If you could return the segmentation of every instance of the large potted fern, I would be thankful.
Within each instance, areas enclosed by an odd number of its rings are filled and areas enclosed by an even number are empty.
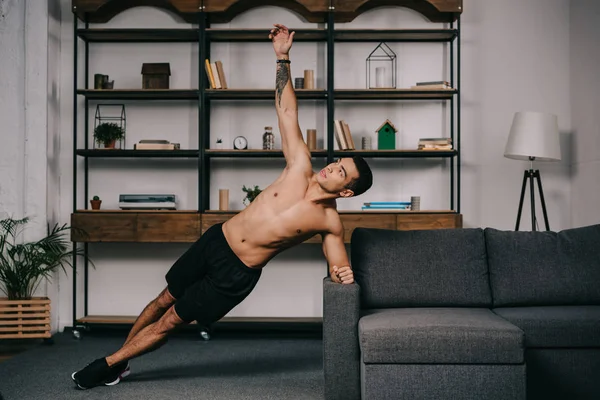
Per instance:
[[[8,297],[0,297],[0,339],[7,338],[50,338],[50,300],[45,297],[33,297],[38,286],[45,279],[49,279],[54,271],[60,268],[66,272],[66,266],[72,266],[73,253],[69,246],[70,241],[65,234],[70,228],[65,225],[60,226],[56,224],[51,230],[49,227],[47,236],[35,242],[22,242],[21,237],[23,229],[28,222],[29,218],[17,219],[8,218],[0,221],[0,291]],[[76,249],[76,255],[82,254],[80,249]]]

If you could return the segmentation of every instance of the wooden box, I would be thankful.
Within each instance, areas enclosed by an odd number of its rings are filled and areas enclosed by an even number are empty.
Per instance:
[[[9,300],[6,298],[0,298],[0,339],[51,338],[50,313],[50,299],[43,297],[36,297],[28,300]]]
[[[142,89],[169,89],[170,71],[170,63],[144,63],[142,67]]]

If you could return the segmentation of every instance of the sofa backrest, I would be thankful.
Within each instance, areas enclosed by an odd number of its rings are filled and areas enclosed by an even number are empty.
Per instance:
[[[402,231],[368,228],[356,228],[353,232],[351,240],[351,262],[356,282],[361,286],[361,308],[369,308],[458,306],[491,307],[491,300],[483,230],[478,228]]]
[[[493,301],[494,306],[512,306],[600,304],[600,224],[591,226],[570,229],[559,232],[524,232],[504,231],[488,228],[484,230],[486,243]]]

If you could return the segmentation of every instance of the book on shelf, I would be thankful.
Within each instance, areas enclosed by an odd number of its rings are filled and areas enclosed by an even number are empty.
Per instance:
[[[342,120],[342,125],[345,137],[346,137],[348,144],[350,150],[355,150],[355,145],[352,136],[349,126],[346,122]]]
[[[334,120],[335,133],[336,141],[340,150],[355,150],[355,145],[351,133],[349,126],[344,120],[338,120]]]
[[[363,206],[360,211],[369,212],[385,212],[385,211],[389,212],[393,212],[410,211],[411,209],[410,207],[396,208],[379,208],[367,207]]]
[[[430,81],[426,82],[416,82],[416,84],[415,85],[411,87],[411,89],[424,90],[442,90],[453,89],[453,88],[449,82],[445,81]]]
[[[383,201],[379,202],[366,202],[362,204],[365,206],[402,206],[409,205],[412,203],[410,202],[401,202],[397,201],[393,202],[386,202]]]
[[[416,86],[420,86],[437,85],[444,85],[451,86],[449,82],[444,80],[441,80],[437,81],[430,81],[416,82]]]
[[[205,67],[207,74],[208,81],[211,89],[228,89],[222,61],[216,61],[211,63],[209,59],[205,59]]]
[[[418,145],[418,150],[453,150],[452,138],[420,138]]]
[[[140,140],[138,143],[134,144],[134,150],[180,150],[180,143],[171,143],[166,140]]]
[[[393,210],[397,211],[402,210],[411,210],[411,202],[398,202],[400,201],[392,202],[386,202],[380,201],[382,202],[364,202],[361,209],[364,211],[384,211]]]

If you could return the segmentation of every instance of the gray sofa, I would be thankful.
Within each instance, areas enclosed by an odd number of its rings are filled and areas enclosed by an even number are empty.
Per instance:
[[[401,231],[360,228],[354,230],[351,241],[351,257],[356,285],[339,285],[325,278],[323,320],[325,394],[326,400],[432,399],[471,400],[600,399],[600,224],[555,232],[520,232],[470,228],[420,231]]]

